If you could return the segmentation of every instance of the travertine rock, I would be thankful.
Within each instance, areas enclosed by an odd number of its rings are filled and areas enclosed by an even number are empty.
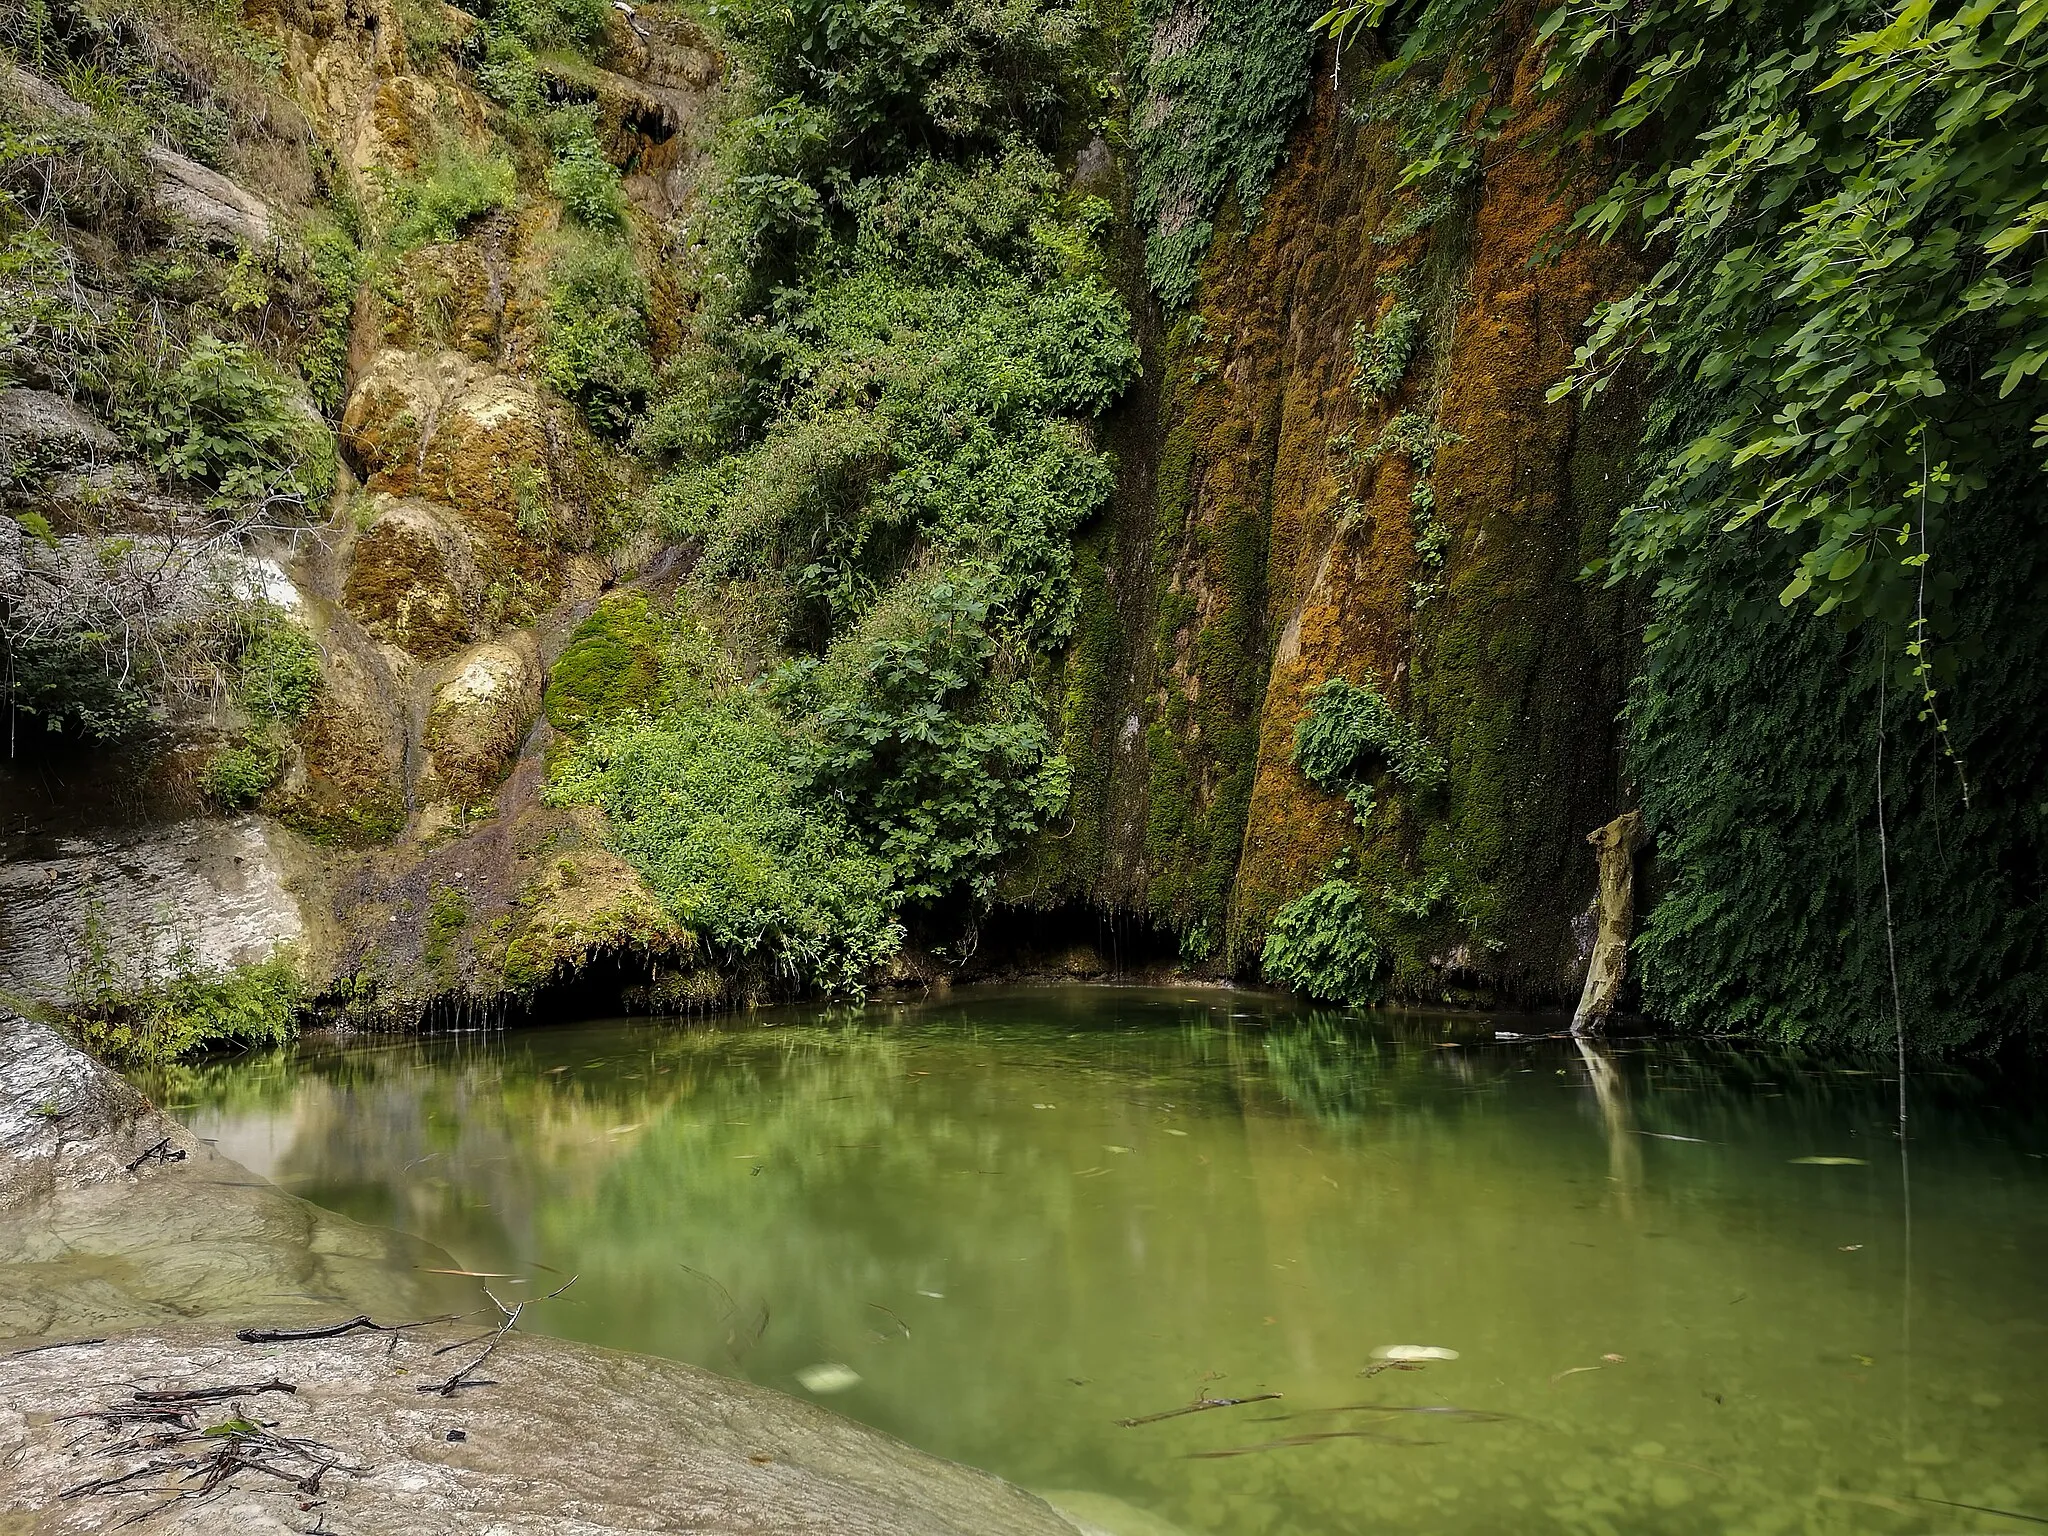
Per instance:
[[[540,710],[542,675],[538,655],[530,637],[517,632],[477,645],[462,655],[435,692],[425,731],[425,745],[429,755],[428,784],[430,791],[462,799],[486,794],[502,779],[512,757]]]

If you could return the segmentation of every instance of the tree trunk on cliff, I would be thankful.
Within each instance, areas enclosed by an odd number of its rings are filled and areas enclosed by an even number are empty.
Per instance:
[[[1641,834],[1641,813],[1630,810],[1587,836],[1587,841],[1595,846],[1599,855],[1599,884],[1596,902],[1596,935],[1583,990],[1571,1029],[1576,1036],[1601,1031],[1613,1009],[1626,974],[1629,943],[1633,926],[1633,855]]]

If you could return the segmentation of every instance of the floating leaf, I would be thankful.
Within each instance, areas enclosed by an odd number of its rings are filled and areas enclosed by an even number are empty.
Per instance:
[[[839,1363],[819,1363],[798,1370],[795,1374],[797,1382],[808,1391],[820,1395],[842,1392],[859,1385],[862,1379],[859,1374],[849,1367]]]
[[[1439,1346],[1395,1345],[1376,1348],[1372,1353],[1375,1359],[1398,1362],[1409,1361],[1445,1361],[1459,1359],[1459,1351]]]

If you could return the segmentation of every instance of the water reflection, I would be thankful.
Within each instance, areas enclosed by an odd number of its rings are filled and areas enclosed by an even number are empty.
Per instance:
[[[832,1405],[924,1445],[1036,1485],[1110,1493],[1192,1531],[1324,1534],[1352,1530],[1945,1530],[1965,1528],[1926,1497],[2048,1512],[2041,1282],[2048,1241],[2042,1128],[2026,1088],[1951,1072],[1919,1085],[1920,1300],[1911,1385],[1898,1344],[1903,1254],[1883,1065],[1664,1045],[1493,1041],[1491,1020],[1297,1014],[1261,997],[1078,990],[993,996],[922,1008],[787,1016],[745,1031],[603,1026],[444,1041],[310,1046],[293,1056],[206,1068],[164,1086],[223,1148],[318,1202],[431,1237],[470,1268],[513,1272],[539,1290],[584,1277],[538,1324],[579,1338],[674,1355],[796,1391],[800,1379],[847,1385]],[[1207,1396],[1283,1398],[1126,1428],[1117,1423]],[[1459,1358],[1362,1376],[1393,1345],[1450,1347]]]

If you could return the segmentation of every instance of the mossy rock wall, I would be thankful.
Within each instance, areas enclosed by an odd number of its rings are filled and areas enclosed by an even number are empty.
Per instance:
[[[1636,409],[1624,390],[1596,414],[1546,400],[1598,300],[1622,289],[1629,274],[1611,254],[1566,238],[1585,191],[1552,153],[1508,148],[1532,122],[1528,64],[1514,85],[1518,113],[1481,179],[1433,229],[1390,239],[1403,206],[1389,131],[1344,108],[1327,76],[1255,221],[1226,208],[1191,310],[1162,320],[1150,354],[1141,469],[1125,468],[1125,497],[1084,554],[1087,604],[1062,682],[1078,801],[1059,856],[1065,885],[1032,884],[1030,901],[1079,900],[1139,914],[1181,935],[1185,955],[1219,969],[1252,970],[1275,912],[1325,879],[1341,855],[1368,887],[1444,890],[1431,920],[1407,924],[1393,944],[1395,993],[1416,998],[1556,1000],[1576,986],[1583,960],[1574,926],[1595,885],[1586,835],[1622,802],[1616,723],[1632,656],[1621,600],[1580,575],[1601,548],[1633,455]],[[1375,685],[1449,762],[1448,786],[1423,797],[1384,795],[1362,830],[1346,800],[1310,786],[1291,759],[1309,691],[1333,676]],[[1367,405],[1353,387],[1353,327],[1384,315],[1395,284],[1434,271],[1424,349],[1395,395]],[[1361,472],[1357,453],[1399,412],[1418,412],[1437,426],[1433,519],[1449,536],[1440,571],[1417,554],[1416,466],[1392,453]]]

